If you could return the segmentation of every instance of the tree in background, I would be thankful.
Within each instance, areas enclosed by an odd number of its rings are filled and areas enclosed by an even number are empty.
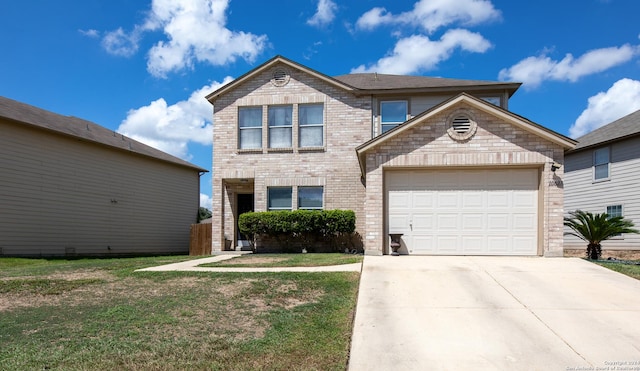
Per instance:
[[[198,218],[198,222],[200,222],[202,220],[207,219],[212,217],[212,212],[208,209],[204,207],[199,207]]]
[[[606,213],[598,214],[577,210],[569,213],[570,216],[564,218],[564,225],[569,227],[573,231],[564,233],[575,236],[588,243],[586,253],[588,259],[595,260],[600,259],[602,253],[601,246],[601,242],[624,233],[639,233],[639,231],[633,228],[634,224],[629,220],[625,219],[621,216],[611,217]]]

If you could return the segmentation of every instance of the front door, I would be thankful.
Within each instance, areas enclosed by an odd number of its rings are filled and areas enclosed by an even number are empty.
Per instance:
[[[240,215],[244,213],[254,211],[254,194],[237,194],[237,215],[236,222],[237,224]],[[237,235],[237,247],[240,247],[242,249],[246,248],[250,249],[249,241],[247,237],[240,233],[239,229],[236,225]]]

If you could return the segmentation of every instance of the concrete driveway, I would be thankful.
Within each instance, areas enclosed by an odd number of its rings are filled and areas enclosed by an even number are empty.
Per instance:
[[[572,258],[470,257],[366,256],[361,277],[349,366],[350,370],[633,370],[640,371],[640,282],[580,259]]]

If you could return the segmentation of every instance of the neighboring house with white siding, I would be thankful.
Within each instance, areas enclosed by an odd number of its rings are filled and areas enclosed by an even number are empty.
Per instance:
[[[188,253],[190,225],[197,222],[200,174],[206,170],[93,123],[79,118],[64,116],[0,96],[0,256],[33,256],[130,255]]]
[[[564,206],[565,212],[580,210],[596,213],[607,213],[613,216],[622,216],[633,221],[636,226],[640,228],[640,165],[640,110],[630,114],[578,138],[578,145],[572,150],[565,153],[565,202]],[[602,243],[603,250],[613,253],[618,251],[640,250],[640,234],[624,234]],[[565,238],[565,248],[567,252],[586,249],[585,242],[568,234]]]
[[[573,148],[577,142],[507,110],[508,100],[519,89],[520,83],[453,79],[368,73],[331,77],[281,56],[276,56],[207,96],[214,108],[213,147],[213,185],[212,252],[223,249],[227,240],[235,247],[246,244],[237,227],[238,216],[247,211],[310,209],[350,209],[356,212],[356,228],[362,239],[365,255],[389,254],[389,233],[402,234],[400,252],[408,254],[473,255],[530,255],[561,256],[563,237],[563,191],[561,187],[562,170],[552,171],[552,163],[562,163],[565,150]]]

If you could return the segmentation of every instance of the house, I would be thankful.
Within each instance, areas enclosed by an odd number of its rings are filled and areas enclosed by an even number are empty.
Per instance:
[[[406,254],[483,255],[530,255],[561,256],[563,249],[563,210],[562,167],[552,166],[563,163],[564,151],[575,146],[575,141],[508,111],[508,101],[521,84],[516,83],[389,75],[373,73],[353,74],[331,77],[281,56],[277,56],[206,96],[214,107],[213,152],[213,251],[222,249],[228,239],[237,247],[246,244],[237,228],[238,215],[246,211],[305,209],[349,209],[355,211],[365,254],[378,255],[389,253],[390,232],[402,234],[400,252]]]
[[[45,256],[112,255],[188,253],[190,224],[197,222],[199,202],[199,177],[206,170],[88,121],[73,117],[64,116],[9,99],[0,96],[0,256]]]
[[[572,150],[565,153],[565,201],[564,208],[566,212],[580,210],[596,213],[606,213],[612,216],[622,216],[633,221],[636,226],[640,226],[640,195],[636,195],[640,181],[640,111],[636,111],[578,138],[578,145]],[[607,253],[615,255],[624,255],[636,250],[640,250],[640,234],[625,234],[603,242],[602,247]],[[565,239],[565,251],[569,254],[584,253],[586,246],[584,242],[576,237],[567,235]]]

